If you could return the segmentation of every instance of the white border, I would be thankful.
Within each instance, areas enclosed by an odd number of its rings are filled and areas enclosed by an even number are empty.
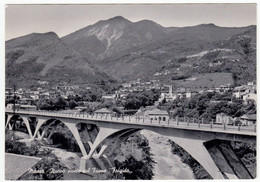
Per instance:
[[[0,141],[0,180],[3,181],[5,180],[4,175],[4,168],[5,170],[4,161],[4,139],[5,135],[4,122],[4,104],[5,98],[4,100],[5,76],[5,29],[5,5],[8,4],[151,4],[155,3],[159,4],[170,3],[257,3],[257,25],[259,25],[259,7],[258,0],[199,0],[142,0],[102,0],[98,0],[100,1],[94,0],[22,0],[24,1],[18,0],[0,0],[0,41],[1,45],[0,46],[0,59],[1,57],[0,66],[0,76],[1,80],[0,91],[0,114],[2,122],[0,126],[1,130],[0,135],[1,140]],[[255,181],[260,179],[259,175],[260,169],[258,161],[257,163],[257,177],[253,180],[242,180],[245,181]],[[259,33],[259,29],[257,26],[257,48],[259,44],[259,39],[258,37]],[[259,74],[259,64],[257,64],[257,78],[258,78]],[[257,60],[259,60],[259,53],[258,48],[257,51]],[[257,81],[257,88],[259,91],[259,78]],[[260,131],[260,124],[257,125],[257,131]],[[259,140],[257,140],[257,149],[259,149]],[[258,113],[257,120],[259,121],[260,118]],[[257,154],[257,161],[259,158],[259,154]],[[257,101],[259,104],[259,96]],[[187,181],[194,181],[192,180],[184,180]],[[259,109],[256,110],[259,113]],[[205,181],[210,181],[208,180],[202,180]],[[227,181],[232,181],[231,179]]]

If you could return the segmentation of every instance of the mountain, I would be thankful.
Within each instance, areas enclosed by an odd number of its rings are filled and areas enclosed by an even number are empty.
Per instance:
[[[248,26],[245,31],[236,35],[230,37],[224,40],[219,40],[211,43],[207,46],[195,52],[191,52],[187,51],[179,57],[176,57],[166,62],[157,73],[161,73],[168,72],[167,76],[159,76],[160,79],[169,79],[173,82],[180,86],[190,86],[195,84],[199,80],[206,75],[217,73],[224,75],[230,74],[234,80],[235,85],[247,84],[249,82],[256,81],[256,26]],[[226,80],[230,80],[230,75],[223,80],[222,84],[224,84]],[[156,77],[158,80],[158,76],[154,76],[154,80]],[[213,83],[208,83],[209,85]],[[231,84],[234,82],[230,82]]]
[[[167,29],[156,23],[148,20],[145,20],[134,23],[120,16],[105,20],[103,20],[79,30],[64,37],[61,39],[67,44],[86,57],[90,56],[86,54],[90,54],[97,59],[103,59],[108,56],[114,55],[120,51],[129,49],[137,46],[155,41],[167,37],[168,33]]]
[[[48,81],[54,84],[61,82],[96,84],[112,83],[116,80],[122,82],[134,80],[138,78],[149,80],[152,79],[158,79],[163,82],[172,83],[177,80],[194,79],[201,77],[203,74],[214,73],[225,73],[232,76],[236,84],[242,84],[248,81],[254,81],[256,76],[255,65],[256,67],[256,26],[240,27],[220,27],[213,24],[203,24],[195,26],[185,27],[164,27],[150,20],[144,20],[136,22],[132,22],[120,16],[106,20],[102,20],[94,24],[76,31],[60,39],[55,33],[51,32],[43,34],[39,34],[35,33],[7,41],[6,44],[6,79],[7,83],[17,82],[25,85],[27,84],[34,85],[40,80]]]
[[[210,42],[212,42],[226,39],[232,36],[236,35],[245,31],[249,28],[247,27],[238,27],[240,28],[232,27],[223,27],[215,26],[217,25],[210,23],[212,24],[201,24],[196,26],[184,27],[172,32],[172,36],[175,37],[177,38],[175,39],[181,39],[198,40],[202,40]]]
[[[250,29],[250,27],[220,27],[213,24],[204,24],[187,27],[164,27],[150,20],[144,20],[136,22],[132,22],[122,17],[118,16],[107,20],[103,20],[72,33],[62,38],[66,44],[70,46],[76,51],[88,58],[92,56],[91,62],[100,70],[111,76],[115,79],[122,81],[127,81],[139,78],[148,79],[163,67],[167,67],[167,62],[204,51],[212,49],[219,48],[217,43],[231,38],[232,37],[243,33]]]
[[[61,82],[80,83],[97,83],[101,81],[108,81],[110,78],[105,74],[97,70],[90,62],[90,61],[64,43],[54,32],[41,34],[35,33],[7,41],[6,44],[6,83],[10,85],[14,83],[18,84],[21,86],[28,86],[37,85],[39,81],[47,81],[54,85]]]

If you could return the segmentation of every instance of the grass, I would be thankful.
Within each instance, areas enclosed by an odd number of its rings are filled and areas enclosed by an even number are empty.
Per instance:
[[[195,80],[186,79],[178,80],[174,81],[174,85],[175,84],[182,87],[186,87],[201,88],[209,88],[218,87],[221,85],[230,84],[230,85],[234,84],[234,81],[231,73],[208,73],[206,74],[201,75]]]

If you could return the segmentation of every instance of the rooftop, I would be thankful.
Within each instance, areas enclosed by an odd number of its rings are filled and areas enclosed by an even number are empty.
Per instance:
[[[41,159],[41,158],[29,156],[19,155],[17,154],[5,153],[5,179],[8,180],[16,180],[20,177],[25,173],[31,168],[38,163]]]
[[[112,111],[110,111],[110,110],[106,108],[101,108],[103,109],[96,110],[95,113],[112,113]]]
[[[150,115],[168,115],[168,112],[164,110],[156,109],[152,109],[154,110],[149,110],[146,112]]]
[[[254,120],[256,120],[256,114],[246,114],[242,116],[241,119]]]

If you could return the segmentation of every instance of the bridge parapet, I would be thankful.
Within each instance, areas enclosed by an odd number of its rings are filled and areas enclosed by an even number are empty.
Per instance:
[[[155,126],[174,127],[180,128],[193,129],[211,131],[222,131],[229,132],[234,131],[238,133],[243,133],[245,132],[249,134],[256,135],[256,125],[248,126],[242,126],[238,125],[238,126],[224,124],[220,125],[219,124],[215,124],[211,121],[210,123],[204,123],[200,121],[199,120],[196,124],[193,119],[191,123],[190,120],[186,119],[184,121],[180,121],[178,118],[166,120],[165,121],[161,120],[152,120],[148,118],[139,118],[135,116],[118,116],[120,117],[112,116],[107,116],[100,114],[75,113],[65,113],[57,111],[51,111],[53,112],[47,111],[17,111],[14,113],[18,114],[33,115],[42,116],[67,118],[72,119],[93,120],[113,122],[124,123],[129,123],[139,125],[151,125]],[[6,113],[11,114],[13,114],[13,110],[6,110]]]

